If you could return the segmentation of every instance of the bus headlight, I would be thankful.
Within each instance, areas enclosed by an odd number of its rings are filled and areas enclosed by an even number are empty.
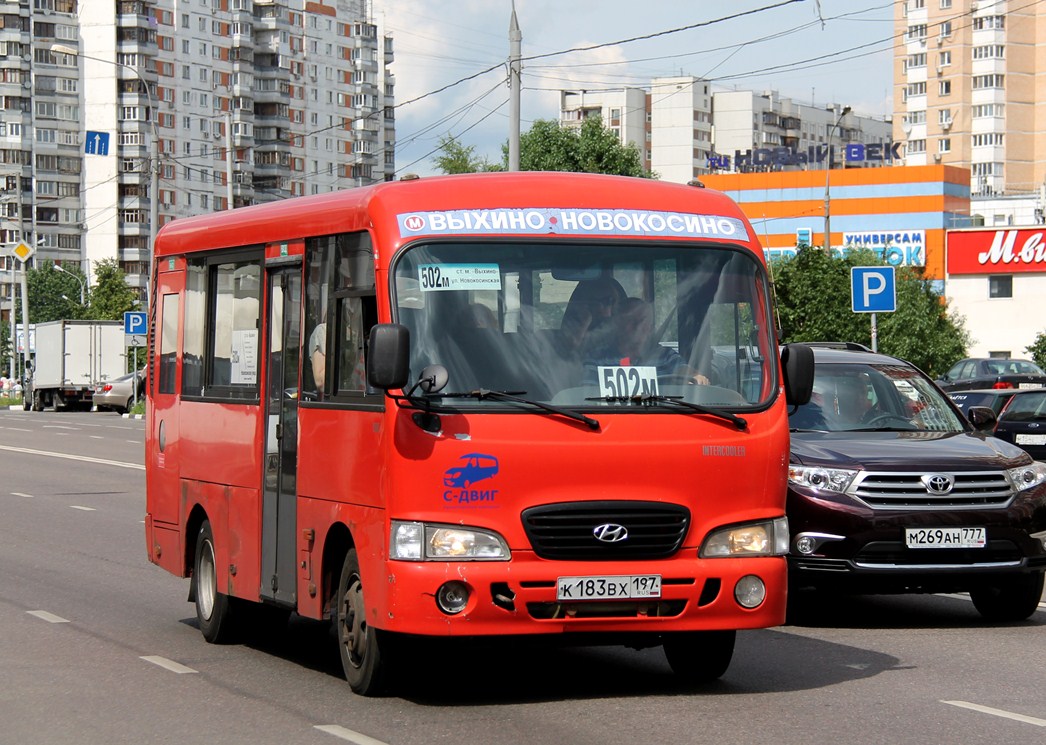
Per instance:
[[[710,534],[700,549],[699,554],[702,558],[774,556],[786,555],[788,551],[789,533],[787,518],[783,517],[776,519],[736,525],[720,529]]]
[[[482,560],[507,561],[512,557],[506,542],[497,532],[466,526],[455,526],[399,521],[391,521],[390,558],[394,560],[415,561],[424,560],[449,561],[458,560],[467,561]]]

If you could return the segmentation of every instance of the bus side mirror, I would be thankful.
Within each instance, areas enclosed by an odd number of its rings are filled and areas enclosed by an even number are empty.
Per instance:
[[[997,416],[995,412],[991,407],[981,406],[971,406],[966,413],[967,418],[976,430],[989,432],[993,430],[997,420]]]
[[[809,402],[813,392],[814,370],[814,354],[810,347],[799,344],[785,345],[781,351],[781,358],[787,404],[793,405],[802,405]]]
[[[404,387],[408,381],[409,367],[409,331],[406,326],[399,324],[379,324],[372,327],[368,343],[367,368],[368,381],[372,387],[383,390],[387,390]]]

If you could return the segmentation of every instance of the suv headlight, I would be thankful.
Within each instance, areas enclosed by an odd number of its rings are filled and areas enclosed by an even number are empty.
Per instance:
[[[495,532],[474,527],[399,521],[391,522],[390,541],[390,559],[406,561],[474,561],[478,560],[507,561],[512,557],[504,539]]]
[[[1038,462],[1016,468],[1008,469],[1007,473],[1015,488],[1018,492],[1038,485],[1046,481],[1046,463]]]
[[[789,483],[817,490],[845,493],[859,472],[855,470],[789,465],[788,477]]]
[[[775,518],[777,519],[741,524],[719,529],[708,535],[698,554],[703,558],[777,556],[788,554],[789,532],[787,517]]]

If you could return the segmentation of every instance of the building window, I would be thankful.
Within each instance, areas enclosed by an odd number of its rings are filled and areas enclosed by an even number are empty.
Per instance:
[[[986,75],[973,76],[972,81],[972,89],[1003,88],[1005,76],[1001,74],[990,74]]]
[[[910,140],[907,145],[907,154],[921,154],[926,152],[926,142],[923,138],[918,140]]]
[[[950,95],[951,89],[951,81],[947,80],[939,81],[939,96],[946,96]]]
[[[1012,287],[1013,275],[998,275],[988,277],[989,285],[989,298],[1013,298]]]
[[[938,140],[938,153],[947,153],[951,151],[950,143],[950,139],[946,138],[942,138]]]

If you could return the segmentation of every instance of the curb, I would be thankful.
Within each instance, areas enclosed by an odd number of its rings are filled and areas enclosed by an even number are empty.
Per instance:
[[[122,414],[121,416],[126,419],[133,419],[140,420],[144,419],[144,414],[138,414],[134,415],[130,414]]]

